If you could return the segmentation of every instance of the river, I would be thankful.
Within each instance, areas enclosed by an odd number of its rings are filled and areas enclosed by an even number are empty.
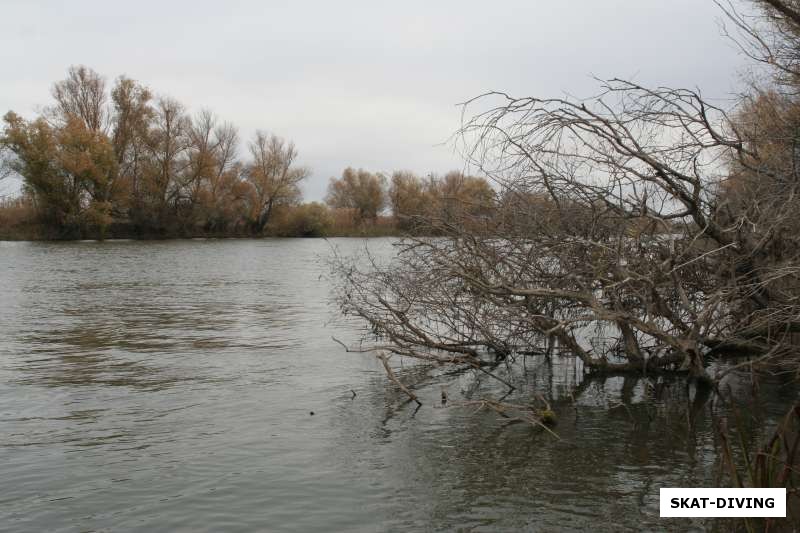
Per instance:
[[[522,386],[511,402],[536,389],[553,399],[559,439],[526,424],[509,424],[493,413],[453,404],[501,391],[469,373],[450,377],[439,370],[404,364],[397,374],[416,387],[424,405],[417,411],[386,378],[381,364],[368,354],[346,353],[330,337],[357,340],[361,324],[336,317],[324,260],[334,245],[351,252],[365,243],[357,239],[131,241],[55,243],[0,242],[0,531],[76,531],[481,531],[632,530],[704,526],[702,522],[664,522],[657,517],[659,486],[713,486],[719,462],[712,422],[716,402],[694,402],[696,392],[683,384],[618,378],[583,383],[569,360],[552,366],[532,358],[514,377]],[[778,420],[798,393],[776,378],[760,383],[754,409],[754,440]],[[392,254],[390,240],[369,241],[377,254]],[[743,374],[730,383],[747,396],[753,388]],[[452,401],[444,408],[439,399],[443,387]]]

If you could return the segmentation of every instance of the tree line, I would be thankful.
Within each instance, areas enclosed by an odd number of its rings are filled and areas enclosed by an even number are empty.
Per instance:
[[[247,144],[249,158],[240,159],[238,129],[205,110],[191,116],[180,102],[170,97],[157,97],[144,85],[126,77],[119,77],[109,91],[104,77],[84,66],[70,67],[67,78],[54,84],[51,92],[55,102],[33,120],[26,120],[13,112],[6,113],[0,144],[5,154],[5,166],[23,178],[23,192],[34,207],[38,221],[66,237],[105,234],[116,226],[138,234],[190,234],[199,229],[211,233],[257,233],[264,229],[277,206],[294,203],[300,196],[299,183],[309,175],[308,169],[296,165],[297,151],[292,142],[258,131]]]
[[[213,235],[222,236],[319,236],[335,234],[386,233],[420,230],[420,219],[433,217],[452,222],[460,205],[475,213],[490,210],[496,195],[487,180],[454,171],[440,177],[430,175],[423,179],[405,170],[390,175],[347,167],[339,178],[331,178],[325,203],[303,203],[301,184],[312,172],[298,163],[298,151],[293,142],[259,130],[243,143],[236,127],[206,109],[193,114],[175,98],[155,95],[147,86],[122,75],[109,87],[105,78],[86,66],[69,67],[66,78],[52,85],[53,103],[30,121],[11,111],[4,116],[0,142],[4,175],[15,174],[23,180],[22,196],[4,201],[0,207],[0,223],[7,229],[15,225],[37,226],[44,235],[61,238]]]

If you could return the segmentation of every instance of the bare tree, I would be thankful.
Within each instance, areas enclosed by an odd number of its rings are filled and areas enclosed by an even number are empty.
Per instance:
[[[155,111],[151,105],[152,94],[148,89],[129,78],[122,76],[117,79],[115,86],[111,91],[112,107],[112,130],[111,139],[117,159],[119,178],[124,182],[133,204],[141,204],[141,176],[147,157],[147,144],[150,122],[155,117]]]
[[[467,160],[500,186],[504,200],[499,209],[515,208],[513,216],[499,212],[494,226],[449,225],[446,239],[413,238],[401,244],[399,258],[388,266],[375,264],[364,270],[342,259],[337,267],[342,283],[339,300],[344,312],[360,315],[385,342],[379,348],[419,359],[482,367],[525,353],[544,351],[579,358],[587,371],[683,372],[707,380],[706,366],[715,358],[741,353],[795,363],[800,325],[800,245],[792,214],[797,212],[794,171],[797,151],[770,138],[763,127],[755,138],[742,126],[743,113],[731,117],[696,91],[647,87],[617,79],[604,83],[600,95],[587,100],[518,98],[494,92],[465,103],[465,117],[475,108],[483,109],[464,121],[459,139]],[[747,199],[736,204],[732,184],[746,191]],[[769,195],[744,184],[768,184]]]
[[[275,207],[279,205],[295,203],[300,197],[299,183],[309,175],[308,169],[294,166],[298,153],[294,144],[274,135],[269,135],[259,130],[248,146],[253,160],[245,167],[245,178],[251,187],[250,200],[250,221],[253,232],[261,233],[269,221]]]
[[[56,114],[65,123],[70,117],[74,117],[82,121],[89,130],[97,132],[102,130],[106,127],[107,111],[106,107],[107,99],[105,79],[96,72],[89,68],[81,65],[69,67],[67,78],[54,84],[52,94],[56,102]]]
[[[237,129],[230,123],[220,123],[211,111],[205,110],[197,114],[188,128],[189,143],[188,156],[188,168],[182,180],[182,187],[189,204],[189,209],[212,229],[219,229],[226,224],[223,219],[227,218],[226,204],[231,201],[230,194],[241,173],[237,153],[239,139]]]
[[[163,219],[169,211],[176,212],[181,196],[183,175],[188,167],[188,159],[185,155],[189,145],[188,133],[189,121],[184,108],[177,100],[161,96],[156,102],[154,118],[149,129],[146,141],[148,157],[144,186],[150,201],[157,212],[159,217]]]

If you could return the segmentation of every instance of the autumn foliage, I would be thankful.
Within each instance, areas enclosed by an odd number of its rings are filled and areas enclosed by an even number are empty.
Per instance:
[[[11,111],[4,116],[0,144],[4,174],[15,174],[23,180],[22,198],[0,206],[3,238],[80,238],[129,237],[386,235],[410,232],[440,233],[442,225],[463,222],[462,214],[488,216],[495,204],[495,192],[486,180],[454,171],[440,178],[432,174],[423,179],[409,172],[384,173],[347,167],[339,178],[331,178],[325,203],[303,203],[301,184],[312,174],[309,169],[298,164],[299,152],[292,141],[258,130],[244,143],[235,127],[206,109],[192,114],[174,98],[155,95],[149,88],[125,76],[117,78],[110,90],[103,76],[84,66],[72,66],[65,79],[52,85],[53,104],[30,121]],[[23,217],[18,206],[25,205]]]
[[[50,229],[50,234],[65,238],[114,235],[135,236],[242,235],[261,234],[277,208],[294,205],[300,202],[299,184],[310,172],[296,163],[298,153],[293,144],[277,136],[258,131],[247,144],[248,159],[240,157],[240,140],[236,128],[205,110],[191,116],[179,101],[166,97],[156,97],[148,88],[126,77],[119,77],[109,92],[104,78],[85,66],[70,67],[67,78],[53,85],[54,104],[33,120],[26,120],[13,112],[6,113],[0,141],[5,168],[23,178],[23,195],[36,210],[38,222]]]

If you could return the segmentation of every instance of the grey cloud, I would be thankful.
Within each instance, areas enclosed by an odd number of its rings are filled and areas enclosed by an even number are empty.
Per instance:
[[[349,165],[388,171],[401,167],[421,173],[461,167],[461,161],[449,147],[439,145],[460,125],[457,103],[487,90],[502,90],[517,95],[559,96],[565,92],[586,97],[598,88],[591,75],[602,77],[633,77],[640,83],[698,87],[711,98],[726,98],[737,86],[737,72],[745,66],[744,58],[720,34],[717,23],[720,13],[711,1],[604,0],[475,2],[377,2],[173,1],[109,2],[91,1],[55,2],[11,0],[0,7],[3,23],[0,39],[0,109],[31,115],[37,106],[48,102],[50,83],[62,77],[69,64],[85,64],[112,78],[123,73],[187,104],[191,110],[209,108],[240,127],[244,138],[258,127],[293,139],[300,150],[302,163],[314,169],[306,188],[308,199],[321,199],[328,179]]]

